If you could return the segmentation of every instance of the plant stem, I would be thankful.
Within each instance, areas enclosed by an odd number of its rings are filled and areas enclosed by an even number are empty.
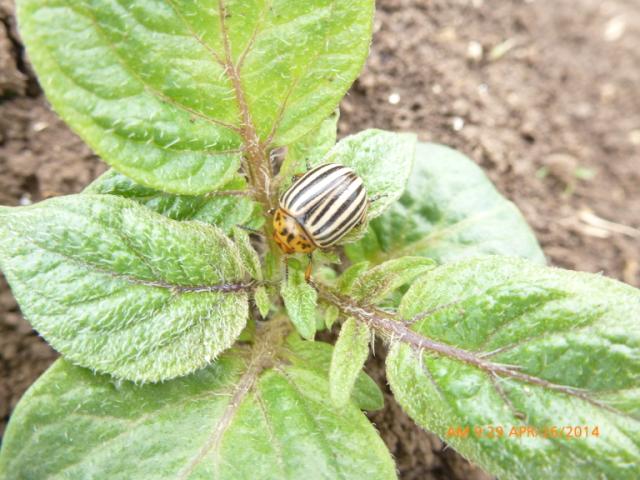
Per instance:
[[[268,322],[262,322],[257,331],[256,338],[246,362],[246,369],[235,386],[228,404],[219,421],[214,425],[207,441],[201,449],[180,473],[179,478],[184,479],[190,478],[196,467],[212,452],[218,451],[221,442],[225,433],[245,398],[251,393],[262,372],[267,369],[273,367],[276,363],[277,354],[290,330],[290,325],[284,316],[279,316]]]
[[[269,157],[266,153],[266,149],[262,144],[258,135],[247,103],[238,69],[233,60],[226,21],[227,12],[224,0],[219,0],[218,4],[219,10],[219,15],[225,55],[224,60],[224,66],[232,83],[237,103],[242,117],[241,132],[245,146],[246,161],[244,165],[249,182],[256,193],[257,200],[261,202],[269,209],[273,208],[271,197],[270,186],[273,174]]]
[[[379,336],[390,343],[403,343],[411,347],[421,356],[427,351],[471,365],[484,371],[490,375],[511,378],[526,383],[539,386],[564,393],[573,397],[577,397],[594,405],[618,413],[622,413],[603,403],[592,398],[583,390],[564,385],[556,384],[535,376],[518,371],[519,367],[495,363],[484,359],[481,354],[436,341],[422,335],[410,329],[407,324],[388,313],[372,306],[360,304],[316,282],[310,284],[318,291],[319,296],[338,307],[344,314],[366,325]]]
[[[252,118],[244,92],[239,71],[241,60],[237,66],[233,61],[226,20],[227,12],[224,0],[218,0],[220,24],[223,39],[224,51],[223,64],[232,83],[242,122],[240,132],[244,142],[243,168],[248,179],[254,198],[264,206],[266,212],[271,212],[276,206],[276,192],[273,186],[273,172],[270,158],[268,152],[269,142],[263,143],[260,138]],[[281,253],[273,239],[273,227],[268,218],[263,227],[270,251],[276,256],[276,260],[279,264]],[[275,280],[271,278],[267,280]]]

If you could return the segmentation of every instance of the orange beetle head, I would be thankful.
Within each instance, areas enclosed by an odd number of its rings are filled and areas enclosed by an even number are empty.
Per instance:
[[[274,240],[280,248],[285,254],[302,253],[311,253],[316,247],[297,220],[281,208],[277,208],[273,218],[274,234]]]

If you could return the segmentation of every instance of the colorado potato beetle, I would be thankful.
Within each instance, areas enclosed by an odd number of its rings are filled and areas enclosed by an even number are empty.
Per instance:
[[[279,205],[273,217],[274,237],[277,244],[285,254],[300,253],[310,253],[317,249],[325,249],[335,244],[365,219],[369,201],[363,181],[352,169],[335,163],[329,163],[313,168],[293,183],[280,199]],[[307,280],[311,272],[308,267],[306,274]]]

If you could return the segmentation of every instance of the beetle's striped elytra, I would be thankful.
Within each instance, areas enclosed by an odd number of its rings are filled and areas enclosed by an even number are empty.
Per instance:
[[[274,239],[284,253],[309,253],[318,248],[322,249],[332,246],[364,220],[368,205],[366,190],[362,180],[352,169],[338,164],[330,163],[313,168],[296,181],[282,196],[274,216]]]

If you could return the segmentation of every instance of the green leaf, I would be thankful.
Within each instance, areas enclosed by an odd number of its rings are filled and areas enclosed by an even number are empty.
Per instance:
[[[355,282],[368,270],[370,266],[370,262],[366,261],[356,263],[350,266],[339,276],[336,284],[338,291],[345,294],[350,292]]]
[[[358,300],[365,300],[371,304],[376,303],[385,298],[388,294],[404,285],[411,283],[414,279],[434,268],[435,264],[433,260],[421,257],[403,257],[396,259],[387,261],[363,273],[357,277],[348,291],[352,297]]]
[[[328,330],[331,330],[335,322],[338,320],[340,312],[338,308],[334,305],[328,305],[325,310],[325,325]]]
[[[358,375],[362,370],[369,353],[369,343],[371,339],[371,333],[367,327],[361,323],[356,322],[353,318],[348,318],[341,327],[339,336],[334,348],[330,371],[330,389],[331,399],[337,407],[342,407],[348,403],[352,391]]]
[[[201,196],[174,195],[143,186],[114,170],[110,169],[85,188],[84,193],[117,195],[134,200],[156,212],[175,220],[196,220],[215,225],[223,229],[226,233],[230,233],[234,226],[239,225],[255,229],[260,228],[264,222],[260,205],[252,200],[247,196],[226,196],[221,193],[230,190],[245,190],[247,181],[240,177],[236,177],[218,190],[221,195]]]
[[[243,148],[257,141],[277,146],[288,145],[315,127],[334,110],[362,67],[370,44],[374,4],[373,0],[356,0],[348,2],[276,0],[214,1],[205,3],[180,0],[154,0],[125,4],[104,0],[20,0],[17,8],[22,36],[47,96],[56,110],[105,161],[143,185],[174,193],[199,194],[219,188],[233,177],[239,166]]]
[[[361,409],[368,412],[372,412],[380,410],[384,407],[384,396],[380,388],[373,379],[366,374],[365,372],[361,371],[356,380],[351,396],[351,400]]]
[[[267,349],[250,359],[241,357],[243,350],[224,355],[213,365],[186,377],[151,385],[115,384],[106,376],[98,376],[59,359],[29,391],[16,408],[6,433],[0,455],[0,474],[7,480],[21,480],[27,478],[92,478],[163,479],[167,478],[236,480],[241,479],[319,479],[338,478],[383,480],[396,478],[394,464],[388,451],[372,425],[352,402],[338,410],[330,403],[326,366],[307,365],[295,358],[299,343],[291,342],[285,346],[292,361],[287,362],[268,356],[272,349]]]
[[[403,318],[417,320],[411,328],[424,338],[462,349],[470,355],[464,360],[458,355],[438,355],[397,342],[387,358],[387,378],[398,401],[417,423],[439,435],[465,456],[501,478],[537,479],[546,477],[569,478],[578,472],[581,478],[635,479],[640,458],[640,290],[601,276],[543,267],[514,258],[486,257],[466,260],[441,267],[417,280],[402,300],[400,311]],[[556,427],[567,435],[567,427],[583,428],[581,438],[548,438]],[[538,436],[509,437],[512,427],[532,427]],[[472,430],[467,438],[452,436],[448,430],[468,426]],[[498,426],[504,429],[504,438],[489,437],[489,427],[495,432]],[[429,310],[430,315],[421,320],[414,316]],[[481,436],[474,432],[474,427],[481,427]],[[597,426],[599,437],[591,434]],[[537,383],[522,377],[535,377]],[[503,374],[494,373],[501,367]],[[585,437],[585,425],[590,433]]]
[[[237,246],[218,228],[198,222],[177,222],[155,213],[131,200],[115,196],[81,194],[51,199],[28,207],[0,209],[0,262],[24,314],[52,346],[74,363],[124,378],[139,381],[157,381],[189,373],[210,363],[223,350],[231,346],[245,325],[248,313],[247,284],[249,278]]]
[[[247,322],[243,330],[236,340],[239,342],[253,342],[255,337],[256,329],[256,322],[250,317]]]
[[[320,303],[320,304],[316,306],[315,319],[315,327],[316,333],[324,331],[326,327],[325,320],[324,307],[325,306]]]
[[[309,368],[322,369],[328,372],[332,361],[333,353],[333,347],[323,342],[317,341],[312,342],[303,340],[295,336],[291,336],[288,341],[291,344],[295,344],[295,349],[290,350],[286,353],[290,361],[298,361]],[[360,409],[368,411],[375,411],[384,407],[384,397],[382,392],[374,380],[361,370],[358,374],[351,396],[351,399]]]
[[[333,162],[350,167],[363,179],[369,199],[374,200],[369,206],[367,214],[368,220],[379,216],[394,202],[401,196],[406,184],[413,165],[416,137],[412,134],[401,134],[373,129],[369,129],[354,135],[344,138],[331,149],[323,159],[314,161],[314,165]]]
[[[335,269],[327,265],[317,265],[314,261],[314,267],[312,273],[312,277],[314,281],[319,281],[323,283],[332,284],[335,282],[338,275]],[[315,251],[314,254],[315,257]]]
[[[291,321],[294,325],[302,337],[308,340],[312,340],[315,336],[316,328],[317,293],[315,289],[305,281],[304,275],[299,265],[295,260],[291,259],[289,262],[288,274],[287,279],[283,280],[281,287],[281,293],[286,309]]]
[[[337,108],[332,114],[313,130],[289,146],[280,170],[280,174],[284,181],[282,185],[281,189],[286,189],[291,183],[291,176],[302,173],[307,170],[307,165],[311,165],[320,162],[327,152],[335,145],[337,137],[337,124],[339,117],[339,111]]]
[[[233,227],[232,232],[232,237],[238,249],[244,266],[253,279],[262,280],[262,267],[258,254],[251,244],[251,240],[248,233],[244,230],[238,227]]]
[[[260,286],[255,289],[254,295],[254,300],[260,314],[265,319],[268,315],[272,306],[268,291],[265,286]]]
[[[342,260],[338,251],[324,250],[315,250],[313,253],[313,258],[314,264],[318,264],[320,266],[327,264],[340,264]]]
[[[419,142],[416,149],[416,160],[406,189],[399,201],[392,205],[383,216],[371,222],[364,238],[358,242],[345,246],[348,257],[355,263],[366,259],[378,264],[388,259],[411,255],[418,255],[432,258],[442,264],[470,257],[491,254],[523,257],[544,264],[544,256],[531,230],[514,204],[502,197],[477,165],[462,154],[444,146]]]
[[[264,255],[264,268],[265,278],[268,280],[280,279],[280,274],[281,260],[272,250],[267,250]]]

